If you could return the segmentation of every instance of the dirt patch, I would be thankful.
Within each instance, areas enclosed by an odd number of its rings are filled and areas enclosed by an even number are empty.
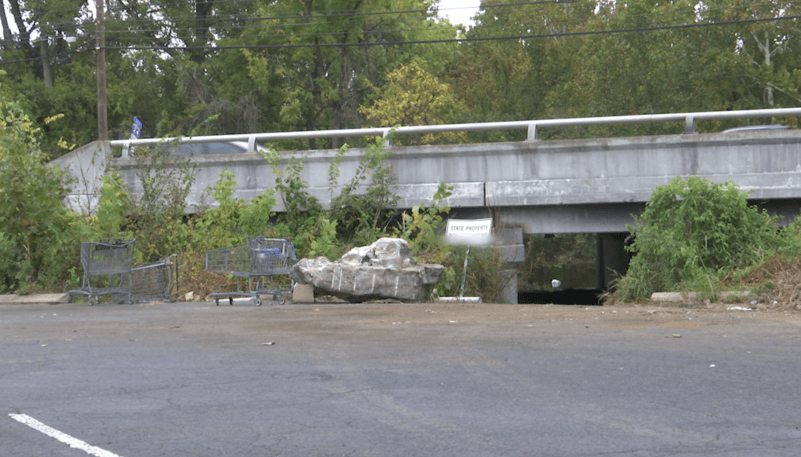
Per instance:
[[[295,312],[310,317],[327,317],[346,320],[356,325],[387,327],[455,325],[472,323],[558,321],[592,321],[597,324],[605,323],[623,328],[649,327],[658,325],[676,329],[691,329],[709,325],[710,321],[726,322],[732,319],[777,319],[801,322],[801,313],[778,309],[752,310],[734,305],[714,304],[701,308],[692,309],[673,306],[640,305],[620,306],[538,305],[439,303],[412,304],[394,303],[366,303],[361,305],[347,304],[318,303],[314,305],[291,305]]]

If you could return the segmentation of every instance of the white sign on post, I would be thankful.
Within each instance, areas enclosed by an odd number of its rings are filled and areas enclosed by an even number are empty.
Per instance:
[[[466,300],[464,296],[469,255],[470,253],[470,246],[487,245],[491,244],[492,240],[492,218],[485,219],[449,219],[447,223],[446,234],[446,241],[452,244],[467,245],[467,249],[464,262],[464,270],[461,287],[460,296],[454,300],[461,301],[477,299],[480,301],[479,297],[470,297]]]
[[[486,219],[449,219],[447,223],[446,236],[446,240],[450,243],[464,245],[486,245],[491,244],[492,238],[492,221],[491,217]]]

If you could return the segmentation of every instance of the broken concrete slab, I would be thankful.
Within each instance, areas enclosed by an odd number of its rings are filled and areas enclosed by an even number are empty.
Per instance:
[[[291,278],[300,284],[312,284],[316,295],[331,295],[350,302],[361,302],[378,299],[395,299],[406,302],[418,302],[426,300],[430,295],[433,285],[439,282],[444,272],[444,266],[433,264],[419,264],[411,255],[411,248],[406,240],[395,238],[381,238],[370,246],[358,247],[353,249],[333,263],[324,257],[313,259],[301,259],[290,271]]]

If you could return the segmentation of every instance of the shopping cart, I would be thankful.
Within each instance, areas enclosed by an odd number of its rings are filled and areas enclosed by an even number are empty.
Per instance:
[[[177,292],[177,273],[178,263],[176,254],[171,255],[154,263],[138,266],[131,268],[132,282],[132,298],[133,302],[138,302],[166,301],[173,302],[176,300],[174,292]]]
[[[275,284],[274,277],[288,275],[290,269],[297,261],[293,243],[288,239],[272,239],[261,236],[247,237],[247,243],[227,248],[206,251],[206,270],[213,272],[229,274],[237,278],[237,290],[233,292],[222,292],[209,294],[218,306],[220,298],[228,298],[229,304],[233,304],[234,297],[251,297],[257,306],[261,305],[260,295],[271,295],[280,304],[284,303],[283,292],[291,290],[291,282],[289,287],[281,287]],[[248,291],[242,290],[241,281],[244,277],[248,279]]]
[[[68,293],[87,295],[90,306],[98,303],[100,295],[113,294],[131,305],[132,301],[132,290],[133,286],[131,273],[135,240],[109,239],[104,239],[81,243],[80,261],[84,271],[82,287]]]

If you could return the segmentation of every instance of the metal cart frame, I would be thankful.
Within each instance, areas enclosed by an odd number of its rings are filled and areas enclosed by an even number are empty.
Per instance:
[[[133,284],[131,272],[132,268],[135,239],[128,240],[120,239],[102,239],[93,241],[81,243],[80,261],[84,271],[82,287],[68,293],[87,295],[90,307],[99,302],[100,295],[112,294],[118,297],[123,297],[128,304],[132,304],[132,294]],[[97,279],[94,284],[103,283],[101,287],[92,284],[92,277],[104,277],[104,279]]]
[[[290,291],[292,287],[286,288],[278,288],[273,281],[273,276],[288,275],[290,269],[297,261],[294,246],[288,238],[273,239],[260,236],[248,236],[247,243],[227,248],[206,251],[205,262],[205,269],[208,271],[229,274],[235,276],[237,280],[237,290],[232,292],[222,292],[209,294],[219,307],[220,298],[228,298],[229,304],[233,305],[233,297],[252,297],[256,306],[262,305],[259,295],[271,295],[280,304],[284,304],[283,292]],[[248,291],[242,290],[241,279],[246,277],[248,281]]]
[[[174,302],[176,299],[172,291],[177,292],[177,279],[178,269],[177,255],[173,254],[154,263],[138,266],[131,268],[132,282],[132,300],[135,302],[160,301],[165,301]]]

